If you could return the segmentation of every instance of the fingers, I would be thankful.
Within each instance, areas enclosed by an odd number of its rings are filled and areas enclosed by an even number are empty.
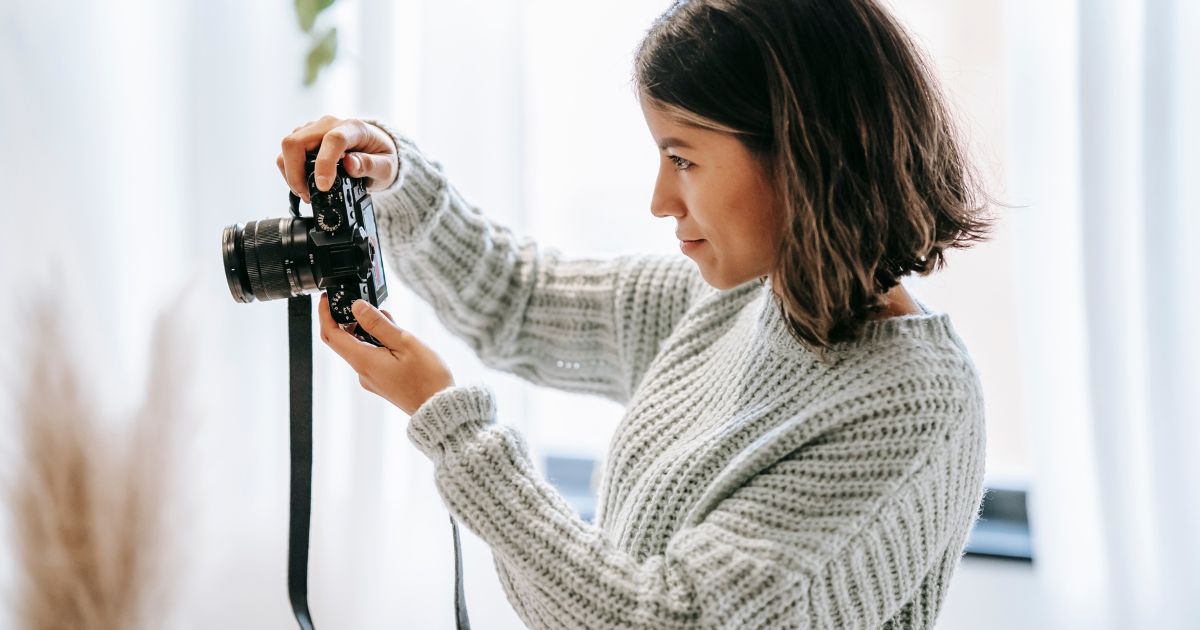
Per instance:
[[[346,153],[342,161],[343,167],[348,175],[352,177],[362,177],[363,163],[363,158],[359,157],[362,154]]]
[[[333,116],[325,116],[320,119],[298,127],[282,141],[282,150],[276,161],[290,189],[307,203],[311,203],[307,178],[305,159],[306,151],[319,147],[314,166],[314,182],[319,190],[328,191],[336,175],[336,164],[345,154],[344,167],[348,175],[364,179],[368,191],[383,190],[393,183],[398,173],[398,160],[394,140],[384,131],[359,119],[344,120]]]
[[[277,166],[287,182],[287,173],[284,156],[281,152],[277,157]],[[308,125],[312,124],[312,121],[309,122],[294,128],[292,132],[293,134]]]
[[[348,153],[342,161],[348,175],[365,179],[366,186],[369,191],[377,191],[388,187],[395,180],[397,168],[395,153],[383,155],[367,153]]]
[[[328,190],[336,174],[336,166],[337,162],[345,152],[362,145],[366,135],[365,123],[357,120],[347,120],[340,123],[326,133],[320,143],[320,147],[316,160],[314,169],[315,181],[318,189],[324,191]]]
[[[390,316],[385,314],[365,300],[360,299],[353,302],[352,311],[360,327],[388,348],[395,349],[401,348],[405,341],[405,337],[408,333],[396,326]]]
[[[327,115],[318,120],[299,127],[283,139],[281,144],[282,150],[278,163],[282,160],[281,170],[290,189],[307,203],[311,203],[306,176],[305,152],[322,144],[322,139],[327,132],[341,123],[341,119]]]
[[[280,157],[283,163],[283,174],[289,188],[307,203],[311,203],[306,179],[305,154],[307,150],[316,144],[309,144],[304,136],[298,132],[285,137],[282,143],[282,151]]]
[[[322,293],[318,306],[321,339],[349,364],[357,373],[362,374],[366,371],[371,351],[377,347],[361,341],[341,328],[330,314],[327,295]]]

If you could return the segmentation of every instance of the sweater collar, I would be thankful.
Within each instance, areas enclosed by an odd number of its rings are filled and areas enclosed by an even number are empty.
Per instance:
[[[831,352],[834,356],[850,351],[882,345],[899,340],[921,340],[937,344],[948,343],[962,347],[962,343],[954,330],[947,313],[934,311],[914,295],[913,299],[923,312],[919,314],[898,316],[866,321],[859,339],[835,344]],[[789,331],[781,307],[772,291],[770,278],[763,282],[755,304],[758,328],[772,346],[785,352],[812,357],[814,353],[807,349],[794,338]]]

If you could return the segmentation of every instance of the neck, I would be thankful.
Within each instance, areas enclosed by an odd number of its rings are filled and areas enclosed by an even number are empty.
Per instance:
[[[883,310],[877,313],[868,314],[868,320],[883,319],[899,316],[920,314],[922,311],[905,288],[902,283],[898,283],[883,296]],[[762,280],[770,280],[772,290],[776,295],[780,295],[778,286],[770,276],[763,276]]]
[[[867,319],[882,319],[899,316],[920,314],[921,310],[906,290],[902,284],[898,283],[883,296],[884,309],[880,312],[871,314]]]

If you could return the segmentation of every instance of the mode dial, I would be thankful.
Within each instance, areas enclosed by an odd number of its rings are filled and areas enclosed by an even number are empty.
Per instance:
[[[342,211],[335,206],[332,206],[315,213],[318,227],[323,231],[329,233],[333,233],[343,225],[344,219]]]

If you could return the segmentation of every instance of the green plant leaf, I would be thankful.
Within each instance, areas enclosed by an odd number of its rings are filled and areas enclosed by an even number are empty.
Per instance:
[[[318,14],[331,6],[335,0],[294,0],[297,15],[301,29],[305,32],[311,32],[316,20]]]
[[[336,56],[337,48],[337,28],[330,28],[314,45],[310,50],[306,58],[304,86],[309,86],[314,83],[321,69],[330,65]]]

